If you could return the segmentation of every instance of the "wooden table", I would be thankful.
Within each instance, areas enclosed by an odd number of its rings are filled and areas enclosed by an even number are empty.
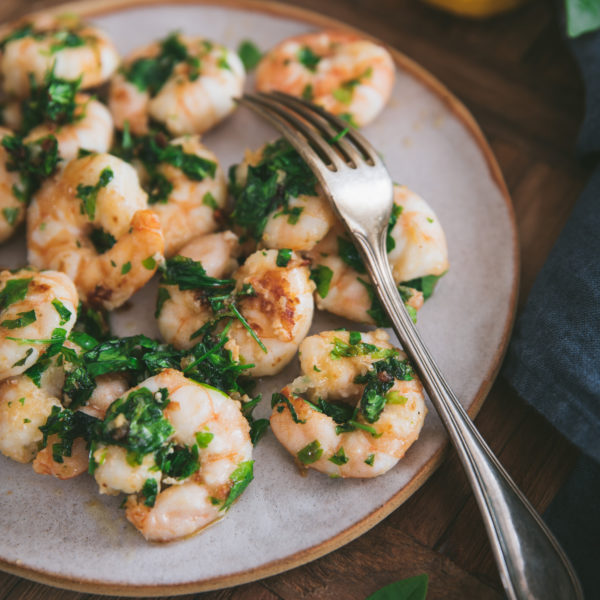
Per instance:
[[[521,307],[536,276],[565,221],[589,174],[575,162],[573,149],[583,109],[583,92],[576,68],[562,39],[552,2],[534,0],[515,13],[486,22],[470,22],[441,13],[415,0],[297,0],[290,2],[339,18],[376,36],[407,54],[433,73],[461,99],[477,118],[499,161],[514,202],[521,245],[522,274],[520,294]],[[429,600],[483,600],[502,597],[500,584],[480,517],[455,453],[451,449],[443,465],[409,501],[361,538],[314,562],[265,580],[233,588],[183,598],[247,600],[361,600],[380,587],[395,580],[422,573],[429,574]],[[577,452],[499,378],[475,421],[479,430],[538,511],[545,510],[572,467]],[[98,596],[59,590],[0,572],[0,600],[90,600]],[[34,10],[57,4],[57,0],[1,0],[0,23]]]

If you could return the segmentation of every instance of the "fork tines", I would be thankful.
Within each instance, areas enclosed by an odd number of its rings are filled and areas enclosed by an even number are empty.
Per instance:
[[[309,164],[318,169],[324,166],[332,172],[338,171],[345,167],[354,169],[361,165],[375,166],[380,160],[377,153],[368,141],[345,121],[315,105],[295,97],[279,92],[246,94],[238,101],[269,120],[290,142]]]

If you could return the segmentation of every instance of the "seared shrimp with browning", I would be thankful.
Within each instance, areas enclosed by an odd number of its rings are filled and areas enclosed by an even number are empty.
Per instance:
[[[395,75],[394,63],[388,51],[381,46],[352,33],[333,31],[321,31],[297,36],[283,41],[265,55],[257,67],[256,76],[257,89],[262,92],[281,91],[310,101],[358,126],[362,126],[372,121],[381,111],[391,96]]]
[[[172,135],[203,133],[225,118],[235,107],[233,99],[241,94],[245,78],[245,70],[237,54],[223,46],[203,38],[186,36],[174,32],[166,38],[137,50],[126,59],[122,71],[114,77],[111,84],[109,104],[117,128],[122,129],[127,125],[134,134],[148,133],[149,120],[153,119],[165,126]]]
[[[384,330],[376,330],[369,333],[330,331],[306,338],[300,347],[301,376],[273,397],[272,405],[271,426],[276,437],[303,467],[313,468],[334,477],[368,478],[383,474],[394,466],[418,437],[427,412],[422,386],[404,354],[392,346]]]
[[[75,283],[80,295],[87,303],[111,310],[121,305],[152,277],[163,255],[164,241],[158,217],[147,208],[147,196],[140,186],[136,171],[131,165],[109,154],[93,154],[72,161],[54,178],[46,182],[36,195],[29,209],[27,238],[29,259],[34,266],[57,269],[67,274]]]
[[[171,369],[166,370],[144,381],[112,404],[94,442],[92,470],[102,493],[115,494],[122,492],[130,495],[125,504],[127,518],[148,540],[165,542],[193,534],[221,517],[252,479],[252,449],[248,424],[240,409],[239,403],[220,391],[185,378],[181,372]],[[151,436],[139,436],[134,433],[142,426],[152,432]]]
[[[0,41],[0,69],[2,76],[4,90],[7,95],[23,98],[30,92],[31,82],[42,84],[48,72],[52,70],[57,78],[69,80],[81,79],[81,90],[97,86],[108,80],[116,70],[119,63],[119,56],[114,45],[106,35],[98,29],[83,22],[78,17],[71,15],[56,16],[49,14],[40,14],[32,18],[27,17],[16,24]]]
[[[194,345],[198,332],[209,323],[216,322],[227,328],[227,346],[242,363],[255,365],[247,371],[254,376],[270,375],[279,372],[292,358],[310,326],[313,314],[312,284],[306,264],[290,250],[266,250],[255,252],[237,270],[235,258],[239,253],[238,239],[231,231],[207,236],[183,248],[179,256],[167,261],[167,267],[159,292],[158,325],[164,340],[180,348],[189,348]]]

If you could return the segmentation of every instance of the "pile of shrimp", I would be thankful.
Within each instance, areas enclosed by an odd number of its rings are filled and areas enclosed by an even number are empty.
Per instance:
[[[148,540],[165,542],[189,536],[223,517],[253,478],[252,447],[265,432],[270,421],[251,417],[260,396],[251,397],[251,379],[276,375],[299,355],[302,375],[273,397],[270,423],[276,437],[302,467],[310,467],[334,477],[374,477],[392,468],[417,438],[426,414],[422,388],[406,357],[391,345],[384,330],[323,332],[307,338],[316,311],[327,311],[365,325],[388,324],[361,261],[310,169],[284,139],[250,150],[229,172],[230,186],[216,154],[199,137],[233,113],[251,65],[225,46],[207,38],[173,32],[121,58],[107,34],[73,15],[40,14],[21,20],[0,34],[0,244],[18,233],[25,222],[28,265],[15,271],[0,271],[0,454],[33,466],[34,472],[67,480],[87,473],[95,477],[100,494],[125,494],[125,517]],[[386,49],[355,34],[324,30],[285,40],[255,60],[257,91],[279,90],[314,102],[358,128],[374,120],[384,109],[394,86],[394,63]],[[413,317],[449,267],[444,231],[430,206],[407,187],[394,186],[394,208],[388,232],[388,255],[399,291]],[[158,279],[155,316],[162,341],[136,336],[121,338],[110,333],[110,312],[125,306],[152,278]]]

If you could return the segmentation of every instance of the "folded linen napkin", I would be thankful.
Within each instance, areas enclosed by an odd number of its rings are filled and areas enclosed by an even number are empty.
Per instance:
[[[575,469],[549,508],[544,517],[570,558],[579,575],[587,598],[599,598],[600,582],[600,165],[594,172],[535,282],[523,312],[516,324],[503,373],[522,398],[528,402],[582,451]],[[569,41],[570,47],[579,65],[586,89],[586,112],[578,143],[578,154],[588,160],[597,160],[600,149],[600,30]]]

